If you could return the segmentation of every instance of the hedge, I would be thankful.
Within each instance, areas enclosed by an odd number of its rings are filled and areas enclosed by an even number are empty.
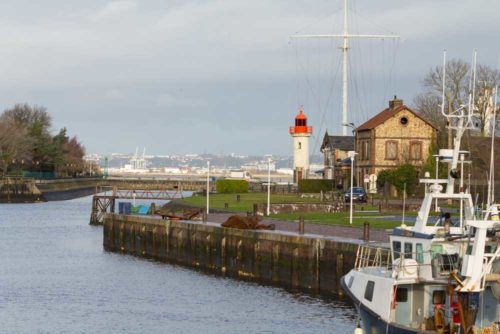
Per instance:
[[[218,179],[216,182],[216,191],[219,193],[247,193],[248,191],[249,186],[247,181],[243,180]]]
[[[321,191],[325,192],[335,190],[334,184],[334,180],[320,179],[303,179],[298,182],[298,191],[301,193],[320,193]]]

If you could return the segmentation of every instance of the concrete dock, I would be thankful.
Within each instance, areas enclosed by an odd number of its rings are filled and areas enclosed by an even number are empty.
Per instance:
[[[273,231],[263,230],[243,230],[221,227],[219,223],[169,220],[148,216],[144,217],[129,215],[107,214],[104,219],[103,238],[104,248],[109,251],[120,252],[167,262],[175,263],[208,271],[215,274],[305,290],[309,292],[325,295],[342,295],[342,290],[338,280],[354,266],[358,245],[365,243],[357,238],[348,238],[308,233],[302,234],[292,231],[283,230],[288,226],[282,225],[282,229]],[[211,220],[223,217],[210,215]]]

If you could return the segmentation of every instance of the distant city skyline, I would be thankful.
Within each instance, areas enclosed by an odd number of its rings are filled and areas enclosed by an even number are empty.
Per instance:
[[[288,129],[301,104],[314,129],[310,151],[317,155],[326,128],[332,134],[340,134],[340,41],[290,41],[289,36],[298,33],[341,33],[342,0],[284,1],[204,0],[145,1],[131,0],[112,1],[94,0],[85,1],[49,0],[40,3],[24,0],[5,0],[0,5],[0,30],[3,52],[0,64],[0,106],[2,110],[23,102],[45,106],[53,117],[55,130],[66,126],[69,134],[78,136],[89,153],[133,152],[138,145],[153,154],[185,153],[293,154]],[[496,68],[500,49],[492,42],[500,31],[497,19],[500,3],[483,0],[436,1],[428,0],[374,1],[350,0],[350,9],[352,13],[350,25],[352,33],[395,33],[401,36],[401,41],[351,41],[349,121],[357,125],[385,108],[388,100],[395,94],[411,105],[413,97],[423,90],[421,81],[429,69],[440,64],[443,49],[447,49],[449,58],[471,59],[472,48],[478,48],[478,62]]]

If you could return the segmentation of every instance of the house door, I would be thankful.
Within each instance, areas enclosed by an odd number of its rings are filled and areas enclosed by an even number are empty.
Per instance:
[[[298,183],[301,179],[302,181],[303,175],[302,173],[304,173],[300,170],[298,170],[297,173],[297,181]]]

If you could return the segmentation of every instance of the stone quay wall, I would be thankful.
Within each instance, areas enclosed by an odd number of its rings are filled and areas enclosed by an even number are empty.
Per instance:
[[[225,228],[213,223],[174,221],[144,217],[109,214],[104,218],[103,243],[105,250],[129,254],[201,269],[217,274],[291,288],[295,288],[313,293],[325,295],[338,295],[343,293],[339,283],[341,277],[353,268],[359,241],[346,241],[315,235],[302,235],[282,231],[244,230]]]

